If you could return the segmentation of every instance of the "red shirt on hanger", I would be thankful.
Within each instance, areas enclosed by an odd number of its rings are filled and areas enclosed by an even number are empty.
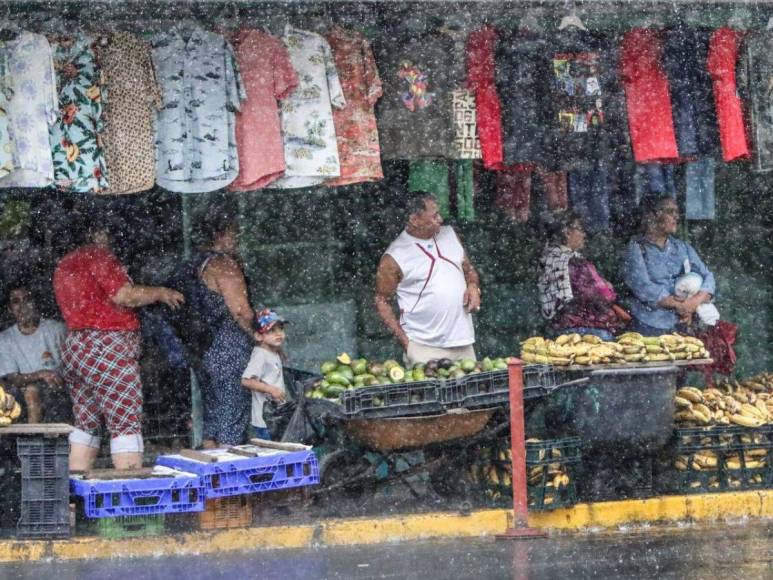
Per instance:
[[[661,65],[662,45],[658,31],[647,29],[634,29],[625,34],[622,44],[621,69],[625,91],[630,135],[635,161],[639,163],[678,159],[678,153],[672,117],[672,111],[668,81],[664,70]]]
[[[713,88],[720,139],[724,161],[749,158],[750,153],[741,101],[737,93],[736,74],[735,69],[738,58],[739,46],[743,36],[743,32],[724,27],[716,30],[712,35],[710,41],[707,60],[707,67],[713,81]]]
[[[480,140],[483,161],[485,169],[497,169],[503,164],[503,148],[500,101],[495,87],[495,51],[497,39],[496,29],[486,26],[479,30],[473,31],[468,35],[467,50],[467,86],[475,95],[477,114],[477,127]]]

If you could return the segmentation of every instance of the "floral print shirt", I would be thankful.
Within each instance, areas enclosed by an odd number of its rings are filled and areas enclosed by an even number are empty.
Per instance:
[[[12,79],[12,91],[8,104],[9,132],[13,141],[13,171],[0,179],[0,187],[31,187],[40,188],[50,186],[54,179],[54,171],[51,147],[49,140],[49,125],[55,121],[58,109],[58,101],[51,46],[45,36],[23,31],[16,39],[5,43],[9,72]]]
[[[103,129],[102,90],[100,84],[99,72],[91,38],[84,34],[71,38],[58,38],[55,43],[54,62],[57,78],[60,117],[50,128],[50,133],[54,167],[54,177],[57,187],[63,190],[82,192],[99,192],[107,187],[106,165],[99,134]]]
[[[345,30],[336,25],[326,36],[332,50],[336,67],[340,75],[346,106],[339,110],[334,110],[333,115],[340,159],[340,177],[327,181],[326,185],[335,186],[382,179],[383,175],[380,159],[380,151],[374,106],[382,94],[382,86],[371,47],[366,38],[358,32]]]
[[[9,129],[9,122],[8,111],[13,89],[12,87],[8,64],[8,52],[4,43],[0,42],[0,177],[10,174],[13,169],[13,143]]]
[[[286,168],[285,176],[269,185],[275,188],[291,188],[306,187],[322,183],[325,179],[340,176],[340,164],[332,111],[332,105],[341,110],[346,103],[329,44],[321,35],[312,32],[296,29],[287,24],[283,40],[288,49],[292,63],[300,79],[300,86],[281,104]]]
[[[235,131],[235,114],[246,97],[232,48],[222,35],[206,31],[198,27],[187,28],[182,26],[153,40],[153,59],[164,97],[163,106],[157,117],[156,130],[156,161],[157,183],[168,190],[181,193],[204,193],[222,188],[233,182],[239,171]]]

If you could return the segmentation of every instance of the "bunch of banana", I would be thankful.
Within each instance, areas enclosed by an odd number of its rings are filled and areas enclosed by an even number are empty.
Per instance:
[[[683,387],[677,390],[675,398],[675,411],[674,418],[677,423],[691,425],[728,425],[733,424],[748,427],[758,427],[773,422],[773,402],[769,393],[756,392],[742,386],[734,387],[729,382],[723,384],[723,390],[716,388],[708,388],[702,391],[694,387]]]
[[[621,352],[616,343],[604,342],[601,338],[594,336],[574,333],[559,336],[554,341],[540,337],[532,337],[521,343],[521,359],[528,363],[549,364],[565,366],[572,364],[585,365],[615,362]]]
[[[666,334],[655,337],[646,337],[636,332],[627,332],[617,337],[617,343],[622,346],[625,362],[650,362],[701,359],[710,358],[709,354],[702,342],[694,337],[675,334]]]
[[[20,405],[11,394],[6,393],[0,385],[0,427],[8,426],[9,425],[20,417],[22,410]]]

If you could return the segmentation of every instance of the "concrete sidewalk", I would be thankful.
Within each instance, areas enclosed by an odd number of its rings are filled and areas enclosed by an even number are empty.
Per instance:
[[[67,540],[37,541],[0,540],[0,562],[17,562],[56,559],[64,560],[139,557],[157,557],[173,555],[219,553],[244,550],[302,548],[384,543],[436,538],[486,537],[501,533],[507,528],[510,510],[499,509],[475,511],[469,514],[443,513],[417,514],[379,518],[330,519],[309,524],[246,528],[118,540],[112,540],[95,537],[80,537]],[[530,525],[550,532],[561,533],[613,529],[625,526],[673,524],[679,522],[707,522],[744,519],[773,520],[773,489],[749,492],[659,497],[642,500],[630,500],[577,505],[552,511],[531,513],[529,519]]]

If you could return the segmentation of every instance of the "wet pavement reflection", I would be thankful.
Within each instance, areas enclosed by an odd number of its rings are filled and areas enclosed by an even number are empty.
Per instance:
[[[0,565],[0,578],[9,579],[105,580],[130,577],[134,580],[182,578],[239,579],[255,578],[310,579],[386,578],[413,579],[522,579],[643,578],[769,580],[773,578],[773,522],[754,522],[664,529],[633,529],[623,532],[554,537],[517,542],[478,538],[465,540],[408,542],[397,544],[340,548],[322,548],[309,550],[263,551],[151,559],[40,563]]]

